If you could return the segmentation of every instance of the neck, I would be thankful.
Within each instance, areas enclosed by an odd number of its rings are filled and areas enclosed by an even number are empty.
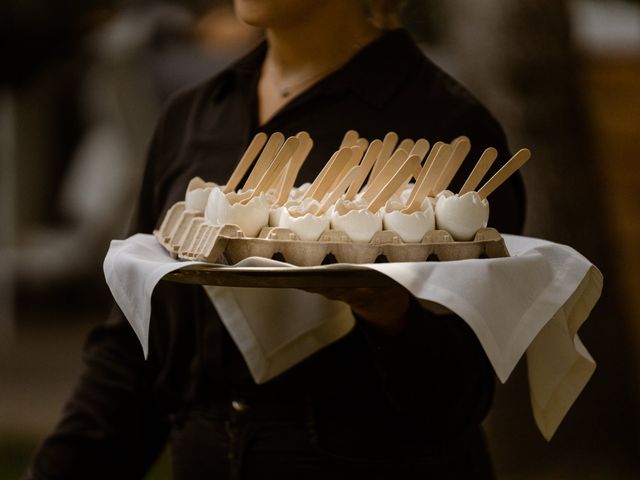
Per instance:
[[[380,35],[380,31],[372,25],[358,6],[359,2],[339,1],[341,12],[336,12],[336,7],[322,9],[318,8],[313,15],[287,25],[268,29],[266,33],[269,48],[266,61],[278,74],[280,78],[294,77],[300,74],[336,67],[347,61],[361,48]]]

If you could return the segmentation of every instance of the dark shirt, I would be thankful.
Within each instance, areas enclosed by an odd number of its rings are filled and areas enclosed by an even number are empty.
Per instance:
[[[32,464],[31,478],[141,478],[171,435],[175,478],[241,478],[287,478],[317,478],[341,474],[353,479],[364,472],[378,472],[368,478],[410,478],[411,474],[453,475],[445,478],[489,478],[491,469],[477,429],[490,407],[494,381],[493,371],[474,334],[463,321],[454,315],[434,316],[412,301],[406,330],[396,337],[380,338],[359,323],[351,333],[271,381],[258,386],[201,287],[161,282],[153,295],[148,360],[143,359],[141,347],[123,315],[116,309],[107,323],[94,330],[85,347],[86,368],[54,433],[43,443]],[[208,181],[224,183],[255,133],[282,131],[287,137],[305,129],[311,136],[315,145],[299,176],[299,182],[312,180],[338,146],[346,130],[354,129],[370,141],[394,130],[402,138],[450,141],[463,134],[471,139],[472,151],[452,186],[459,187],[484,149],[493,145],[501,154],[494,170],[509,157],[503,132],[491,115],[463,88],[423,56],[405,31],[391,31],[359,52],[346,66],[328,76],[286,105],[264,125],[258,125],[256,88],[267,45],[263,44],[218,76],[171,99],[160,119],[149,153],[134,231],[150,233],[173,203],[183,199],[188,180],[197,175]],[[490,224],[502,232],[519,233],[523,224],[524,198],[520,177],[515,176],[492,195]],[[276,464],[295,470],[282,471]]]

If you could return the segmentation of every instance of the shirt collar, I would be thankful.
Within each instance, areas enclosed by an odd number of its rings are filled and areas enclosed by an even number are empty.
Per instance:
[[[401,86],[408,75],[415,71],[424,59],[422,52],[415,44],[406,30],[402,29],[387,31],[380,37],[366,46],[359,52],[344,66],[321,82],[321,87],[317,93],[328,94],[338,94],[348,89],[359,96],[365,101],[378,108],[383,107]],[[255,86],[267,49],[267,41],[262,41],[255,49],[234,63],[227,73],[234,75],[240,80],[248,81]]]

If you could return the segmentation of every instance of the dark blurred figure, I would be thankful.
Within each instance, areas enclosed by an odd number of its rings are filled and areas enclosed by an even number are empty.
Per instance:
[[[137,190],[146,147],[161,104],[175,91],[213,75],[258,40],[258,31],[238,23],[229,5],[216,6],[198,18],[184,6],[171,2],[128,2],[116,9],[95,8],[66,16],[67,9],[30,7],[26,10],[13,9],[12,15],[29,25],[6,44],[33,45],[33,54],[26,48],[27,57],[15,55],[13,73],[4,80],[19,90],[34,81],[31,77],[38,72],[53,72],[52,64],[67,64],[53,80],[51,111],[41,112],[52,116],[55,133],[50,140],[52,144],[64,143],[52,163],[49,153],[57,148],[42,148],[47,157],[29,159],[26,165],[16,161],[19,187],[17,205],[28,208],[19,214],[16,267],[20,289],[27,298],[36,297],[41,301],[45,293],[51,300],[68,291],[78,297],[78,285],[103,293],[100,266],[110,240],[121,236],[127,228]],[[28,217],[29,204],[37,201],[51,209],[44,215]],[[37,30],[50,19],[57,20],[61,14],[65,20],[33,37],[30,32]],[[23,137],[27,141],[35,134],[17,123],[18,148]],[[31,186],[41,185],[47,192],[34,195]],[[56,10],[49,18],[48,10]]]

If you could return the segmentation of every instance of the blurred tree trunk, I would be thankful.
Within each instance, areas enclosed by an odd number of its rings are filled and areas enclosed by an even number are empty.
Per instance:
[[[532,150],[533,158],[523,170],[528,194],[528,215],[525,234],[573,246],[601,269],[605,279],[605,291],[598,305],[579,334],[598,364],[597,370],[550,443],[546,443],[536,429],[529,405],[525,365],[523,360],[505,386],[498,387],[494,411],[488,423],[488,430],[498,473],[528,472],[539,474],[554,472],[573,472],[560,478],[580,478],[575,467],[580,463],[591,472],[595,468],[627,478],[638,458],[637,441],[638,430],[636,397],[633,387],[635,365],[631,361],[629,336],[624,314],[617,297],[619,290],[610,258],[616,245],[607,236],[606,215],[598,196],[602,192],[577,76],[577,61],[572,46],[566,2],[555,0],[447,0],[442,42],[445,64],[498,118],[505,128],[513,150],[525,146]]]

